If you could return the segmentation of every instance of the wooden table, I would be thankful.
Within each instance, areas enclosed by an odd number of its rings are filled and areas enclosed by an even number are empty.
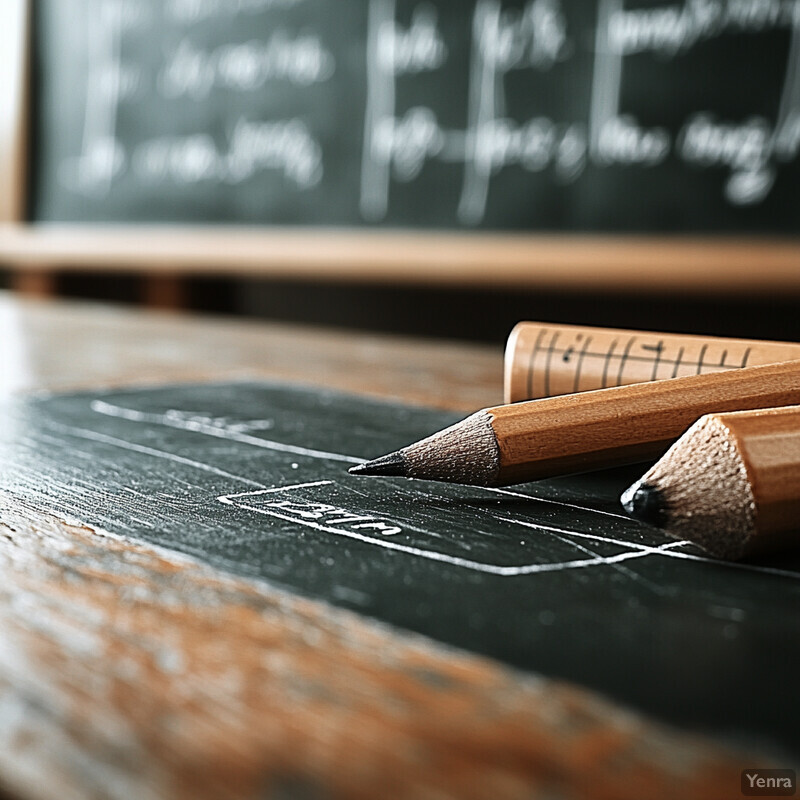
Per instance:
[[[103,536],[77,521],[66,521],[0,494],[0,783],[13,796],[37,798],[305,798],[500,798],[703,799],[738,796],[739,772],[750,761],[713,744],[654,723],[575,686],[524,674],[332,607],[225,574],[178,555]],[[0,296],[0,345],[3,393],[261,376],[316,384],[465,411],[500,401],[502,353],[497,349],[272,325],[190,318],[79,304],[23,302]]]

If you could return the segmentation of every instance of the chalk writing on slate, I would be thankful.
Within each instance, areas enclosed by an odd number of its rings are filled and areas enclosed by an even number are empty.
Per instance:
[[[770,563],[731,564],[712,561],[688,544],[671,540],[619,513],[618,494],[642,469],[608,471],[496,490],[387,478],[360,479],[347,473],[347,466],[397,448],[454,421],[451,414],[310,389],[258,383],[228,383],[55,396],[5,403],[0,431],[0,490],[9,499],[106,532],[187,554],[231,573],[341,606],[408,631],[499,660],[514,667],[577,682],[668,721],[780,753],[800,753],[800,737],[794,718],[784,710],[798,707],[800,692],[794,677],[800,639],[800,562],[796,557]]]
[[[512,2],[497,0],[242,0],[82,0],[71,3],[45,0],[36,4],[34,107],[36,128],[32,213],[33,219],[202,222],[531,230],[795,232],[800,140],[800,4],[795,0],[597,0]]]

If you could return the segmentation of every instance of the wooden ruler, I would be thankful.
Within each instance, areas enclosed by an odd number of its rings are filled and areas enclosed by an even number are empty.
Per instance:
[[[506,403],[689,375],[717,372],[796,359],[800,359],[800,343],[794,343],[682,335],[530,322],[521,322],[514,328],[508,340],[505,357],[504,391]]]

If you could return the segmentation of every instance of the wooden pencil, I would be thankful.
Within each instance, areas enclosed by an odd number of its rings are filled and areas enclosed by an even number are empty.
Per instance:
[[[509,335],[505,352],[504,381],[504,402],[508,403],[696,374],[728,371],[737,368],[800,359],[800,343],[740,339],[554,324],[525,321],[517,324]]]
[[[622,503],[632,515],[663,528],[670,536],[695,542],[712,554],[724,558],[733,558],[790,544],[800,545],[800,405],[782,408],[707,415],[698,420],[645,475],[623,494]]]
[[[691,376],[525,402],[481,410],[453,426],[401,450],[350,469],[354,474],[403,476],[485,486],[499,486],[657,457],[699,417],[707,413],[780,406],[800,403],[800,360],[715,374]]]

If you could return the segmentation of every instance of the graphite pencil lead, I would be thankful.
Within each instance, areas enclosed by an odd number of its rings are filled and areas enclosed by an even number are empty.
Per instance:
[[[663,496],[658,489],[642,481],[638,481],[626,490],[621,497],[622,505],[630,515],[642,521],[658,527],[663,527],[665,523],[665,505]]]
[[[383,456],[368,462],[351,467],[348,471],[352,474],[370,476],[398,476],[402,477],[406,476],[405,460],[401,452],[397,451]]]

